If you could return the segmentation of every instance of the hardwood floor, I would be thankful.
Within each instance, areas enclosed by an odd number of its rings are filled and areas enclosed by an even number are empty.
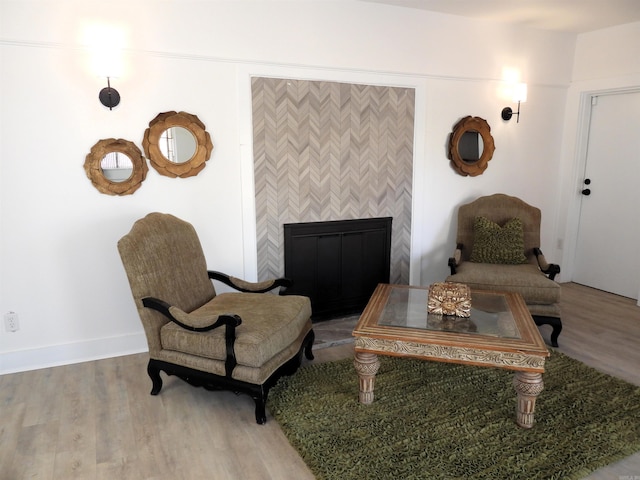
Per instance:
[[[253,400],[226,392],[210,392],[190,387],[176,378],[168,378],[159,396],[150,396],[151,383],[146,374],[146,353],[97,361],[0,376],[0,480],[43,479],[155,479],[287,479],[306,480],[314,477],[269,414],[266,425],[255,424]],[[562,308],[564,329],[559,339],[560,351],[600,370],[640,386],[640,310],[635,301],[574,284],[562,284]],[[596,472],[586,478],[593,480],[640,478],[640,452]],[[316,350],[316,362],[331,361],[353,356],[353,343]],[[540,331],[549,342],[550,328],[543,326]]]

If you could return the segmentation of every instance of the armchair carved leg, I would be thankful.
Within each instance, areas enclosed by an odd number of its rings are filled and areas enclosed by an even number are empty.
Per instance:
[[[152,381],[152,386],[151,395],[158,395],[163,385],[163,383],[160,374],[160,369],[155,364],[153,360],[149,360],[147,370],[148,374]]]
[[[558,338],[562,330],[562,323],[560,318],[554,317],[545,316],[537,315],[532,315],[533,318],[536,325],[539,326],[545,324],[549,324],[552,328],[552,333],[550,337],[551,345],[557,348],[558,346]]]
[[[266,410],[267,392],[264,392],[261,394],[253,396],[255,404],[255,416],[257,424],[261,425],[266,423]]]
[[[309,360],[313,360],[314,356],[312,350],[315,338],[315,333],[312,329],[305,339],[305,345],[304,349],[305,357]]]

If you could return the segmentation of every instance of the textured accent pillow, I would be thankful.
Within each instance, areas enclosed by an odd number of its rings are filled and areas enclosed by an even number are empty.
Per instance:
[[[518,218],[509,219],[502,227],[485,217],[480,216],[475,218],[474,225],[474,243],[470,259],[473,262],[480,263],[503,264],[519,264],[528,263],[524,253],[524,238],[522,221]]]

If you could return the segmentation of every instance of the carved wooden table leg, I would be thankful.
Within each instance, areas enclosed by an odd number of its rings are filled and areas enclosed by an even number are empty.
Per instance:
[[[537,397],[544,389],[544,385],[541,373],[527,372],[516,371],[513,381],[513,385],[517,393],[517,398],[516,421],[518,425],[524,428],[531,428],[534,423],[534,418],[535,404]]]
[[[363,404],[372,404],[374,397],[374,384],[375,376],[380,366],[380,363],[376,354],[363,352],[356,352],[355,355],[354,365],[359,377],[359,401]]]

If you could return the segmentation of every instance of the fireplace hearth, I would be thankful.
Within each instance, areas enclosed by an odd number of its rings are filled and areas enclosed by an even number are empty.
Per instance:
[[[294,283],[285,293],[308,296],[311,300],[314,321],[325,320],[362,311],[378,283],[389,283],[392,217],[316,222],[284,224],[285,274]]]

